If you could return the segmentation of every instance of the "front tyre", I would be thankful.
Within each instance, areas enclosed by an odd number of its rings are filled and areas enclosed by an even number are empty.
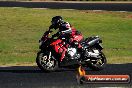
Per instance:
[[[58,67],[58,62],[55,58],[51,51],[47,52],[43,52],[41,51],[39,52],[38,52],[36,60],[36,62],[38,66],[42,71],[46,72],[50,72],[55,71]]]
[[[100,51],[100,58],[95,61],[90,61],[90,62],[88,66],[93,70],[99,71],[100,70],[104,69],[106,65],[107,61],[107,60],[103,52]]]

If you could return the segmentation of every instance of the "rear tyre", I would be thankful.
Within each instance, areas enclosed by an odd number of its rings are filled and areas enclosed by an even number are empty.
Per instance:
[[[44,72],[51,72],[57,70],[58,67],[58,61],[55,59],[54,55],[51,53],[51,51],[48,52],[42,52],[42,51],[38,52],[37,57],[36,57],[36,62],[39,68],[40,68],[42,71],[44,71]],[[50,58],[49,58],[49,55],[50,55]],[[50,54],[51,54],[51,55]]]
[[[107,61],[107,60],[103,52],[100,51],[100,55],[101,59],[100,57],[97,61],[90,61],[88,65],[91,69],[96,71],[103,70],[105,68]]]

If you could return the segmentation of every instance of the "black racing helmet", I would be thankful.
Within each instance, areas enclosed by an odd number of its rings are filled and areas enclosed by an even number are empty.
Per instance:
[[[58,29],[56,28],[60,28],[59,27],[63,22],[63,18],[60,16],[55,16],[54,18],[53,16],[51,23],[53,28]]]

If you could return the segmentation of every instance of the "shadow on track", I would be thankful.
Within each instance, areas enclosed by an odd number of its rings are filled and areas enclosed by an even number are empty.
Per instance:
[[[87,72],[91,74],[93,73],[98,74],[96,73],[103,74],[121,74],[132,73],[132,63],[127,63],[125,64],[108,64],[104,70],[98,71],[92,71],[92,70],[88,68],[86,71]],[[0,67],[0,72],[6,72],[9,73],[7,72],[18,73],[44,73],[44,72],[40,70],[37,66],[11,66],[9,67]],[[60,69],[54,72],[51,73],[57,73],[70,72],[74,72],[77,70],[73,69]]]
[[[5,72],[5,73],[46,73],[40,70],[37,66],[9,66],[9,67],[0,67],[0,74],[1,72]],[[52,73],[59,73],[59,72],[74,72],[75,71],[75,69],[60,69],[54,72],[52,72]],[[51,73],[51,72],[50,72]]]

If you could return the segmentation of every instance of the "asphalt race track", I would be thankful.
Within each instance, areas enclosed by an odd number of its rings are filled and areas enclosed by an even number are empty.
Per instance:
[[[131,86],[132,88],[132,82],[124,84],[90,84],[85,84],[81,85],[77,83],[76,78],[76,71],[72,69],[62,69],[55,72],[49,73],[45,73],[41,71],[38,67],[32,66],[16,66],[12,67],[0,67],[0,88],[52,88],[50,87],[55,88],[72,88],[76,87],[77,88],[94,87],[103,87],[101,86],[113,87],[117,86],[119,87],[123,87],[125,86],[130,88]],[[126,75],[126,74],[131,76],[132,74],[132,63],[127,63],[129,64],[108,64],[106,68],[104,70],[100,71],[93,71],[89,69],[87,69],[87,74],[107,74],[111,75],[116,74],[120,75],[122,74]],[[131,78],[132,80],[132,77]]]
[[[7,1],[9,2],[1,1],[0,2],[0,7],[20,7],[35,8],[43,8],[58,9],[71,9],[86,10],[101,10],[116,11],[132,11],[132,2],[123,2],[125,3],[119,2],[118,3],[116,2],[117,3],[111,2],[106,2],[108,3],[104,2],[106,3],[102,2],[103,3],[99,2],[98,3],[92,2],[15,2]]]

